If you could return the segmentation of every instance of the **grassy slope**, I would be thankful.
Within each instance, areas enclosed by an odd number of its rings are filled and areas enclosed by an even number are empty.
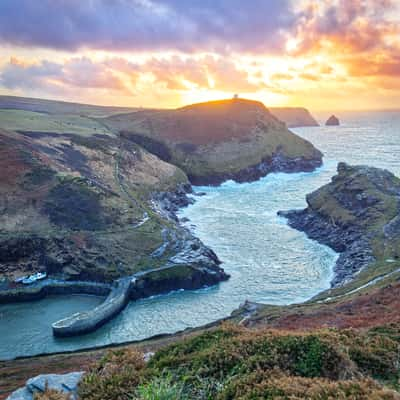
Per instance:
[[[52,100],[33,98],[29,98],[13,96],[6,96],[0,95],[0,109],[20,110],[52,114],[75,114],[91,117],[103,117],[117,113],[132,112],[136,110],[136,108],[101,106],[76,103]]]
[[[108,280],[161,264],[171,255],[168,249],[160,259],[153,259],[149,255],[164,242],[161,232],[164,228],[174,229],[171,224],[163,220],[150,209],[148,202],[150,194],[156,190],[173,190],[177,184],[188,181],[185,174],[177,168],[161,160],[134,144],[122,141],[97,121],[83,114],[89,108],[91,112],[104,112],[103,108],[80,107],[74,104],[42,101],[35,102],[29,99],[29,108],[39,107],[43,112],[8,109],[0,109],[0,166],[2,173],[0,180],[0,252],[4,253],[6,258],[1,255],[0,275],[11,277],[43,267],[43,253],[47,256],[45,264],[51,265],[49,272],[82,279]],[[150,218],[144,225],[134,229],[134,224],[140,222],[146,211]],[[25,249],[32,248],[31,257],[27,257]],[[21,108],[27,105],[22,101],[18,104]],[[8,257],[9,252],[15,256]]]
[[[47,132],[68,133],[89,136],[97,134],[111,134],[109,130],[93,119],[75,114],[52,114],[19,110],[0,109],[0,124],[1,128],[13,131],[30,131]]]

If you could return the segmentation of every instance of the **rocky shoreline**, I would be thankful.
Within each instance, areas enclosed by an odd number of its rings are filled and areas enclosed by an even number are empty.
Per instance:
[[[232,180],[239,183],[243,183],[256,181],[265,176],[271,173],[278,172],[292,173],[301,172],[310,172],[322,166],[322,153],[315,149],[314,157],[309,159],[303,158],[289,158],[281,151],[277,151],[270,157],[264,158],[261,162],[234,173],[213,174],[212,176],[194,176],[188,175],[189,179],[194,185],[203,186],[217,186],[228,180]]]
[[[280,211],[279,215],[287,218],[288,223],[291,227],[306,233],[309,238],[317,241],[322,244],[326,245],[336,251],[339,255],[334,267],[334,277],[331,282],[332,287],[342,286],[346,283],[352,280],[357,273],[375,261],[371,248],[367,239],[356,229],[343,229],[343,227],[334,225],[328,220],[317,213],[307,209],[303,210]]]
[[[398,257],[397,253],[392,253],[393,244],[400,236],[400,180],[388,171],[366,166],[351,166],[345,163],[339,163],[337,169],[338,175],[334,176],[330,183],[309,194],[306,198],[309,207],[303,210],[280,211],[278,214],[286,218],[290,226],[306,233],[308,237],[328,246],[340,254],[334,268],[334,277],[331,283],[332,287],[342,286],[351,281],[362,270],[382,258],[389,259]]]
[[[117,315],[124,309],[128,302],[181,289],[188,290],[193,290],[213,285],[230,278],[220,266],[221,262],[215,253],[198,239],[186,228],[179,225],[179,236],[173,231],[164,231],[164,244],[152,254],[154,259],[161,257],[168,247],[173,246],[175,253],[166,264],[160,267],[140,272],[129,277],[122,278],[113,285],[99,282],[68,281],[49,279],[27,286],[0,289],[0,303],[18,302],[39,300],[49,295],[68,294],[87,294],[101,296],[107,296],[104,302],[94,309],[86,312],[79,313],[52,324],[54,336],[74,336],[88,333],[94,331]],[[161,192],[153,194],[153,209],[162,216],[178,224],[177,210],[194,202],[187,195],[194,192],[190,184],[180,184],[174,192]]]

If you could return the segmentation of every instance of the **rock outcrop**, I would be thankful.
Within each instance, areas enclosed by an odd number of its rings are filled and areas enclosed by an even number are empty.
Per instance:
[[[327,120],[325,124],[327,126],[336,126],[340,125],[340,121],[339,120],[335,115],[331,115]]]
[[[332,282],[332,286],[339,286],[351,280],[362,269],[380,260],[400,259],[400,180],[389,171],[365,166],[353,166],[343,163],[338,163],[338,175],[334,176],[331,182],[310,194],[306,198],[308,206],[306,209],[279,213],[288,219],[290,225],[295,228],[304,231],[309,237],[329,246],[340,254],[335,267],[335,276]]]

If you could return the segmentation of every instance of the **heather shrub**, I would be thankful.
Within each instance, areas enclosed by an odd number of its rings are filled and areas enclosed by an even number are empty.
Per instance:
[[[334,381],[321,378],[313,379],[309,378],[288,376],[279,371],[258,371],[234,380],[229,384],[216,397],[217,400],[229,400],[233,399],[248,400],[262,399],[267,400],[298,400],[302,399],[315,400],[342,400],[346,399],[357,400],[396,400],[400,399],[400,395],[390,390],[384,389],[376,383],[371,380],[350,380]]]
[[[141,375],[145,365],[142,353],[129,349],[117,350],[108,352],[99,363],[92,367],[89,372],[85,375],[78,387],[78,394],[81,399],[94,400],[123,400],[132,398],[141,379]]]
[[[35,393],[33,397],[33,400],[72,400],[72,399],[71,395],[63,393],[53,389],[46,389],[45,392],[41,393]]]
[[[145,364],[141,353],[131,350],[120,350],[108,353],[84,378],[78,390],[81,400],[180,400],[289,399],[293,400],[306,398],[312,400],[349,399],[355,400],[380,399],[387,400],[400,399],[399,394],[384,388],[382,384],[398,390],[400,386],[400,337],[398,327],[376,329],[368,331],[344,330],[327,330],[305,333],[270,330],[252,330],[242,327],[226,324],[221,327],[170,345],[160,350]]]

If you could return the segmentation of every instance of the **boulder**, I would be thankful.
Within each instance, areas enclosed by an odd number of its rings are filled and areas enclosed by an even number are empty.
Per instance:
[[[75,372],[64,374],[43,374],[30,379],[26,382],[26,386],[17,390],[10,395],[6,400],[32,400],[35,393],[41,393],[45,391],[47,386],[48,389],[53,389],[71,395],[71,399],[76,399],[77,387],[84,373],[85,372]]]

